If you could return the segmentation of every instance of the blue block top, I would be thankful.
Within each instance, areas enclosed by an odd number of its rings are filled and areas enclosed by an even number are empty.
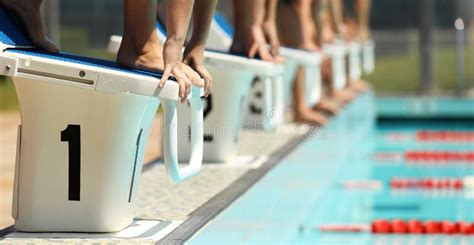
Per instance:
[[[11,16],[9,16],[6,10],[0,5],[0,42],[7,45],[18,46],[32,46],[32,44],[22,28],[18,26]]]
[[[157,28],[159,32],[165,36],[167,36],[167,32],[165,26],[159,18],[157,18],[156,23],[156,30]]]
[[[222,54],[228,55],[237,56],[245,58],[249,58],[244,54],[234,53],[212,49],[206,48],[206,51],[209,51]],[[166,29],[162,21],[158,18],[157,17],[157,22],[156,27],[158,31],[162,34],[166,36],[167,34]],[[223,14],[217,13],[214,16],[215,19],[219,17],[215,17],[218,16],[223,19],[223,20],[228,26],[232,32],[232,34],[228,34],[231,36],[233,35],[233,30],[231,25],[225,20],[225,16],[221,16]],[[261,60],[261,58],[260,57],[256,57],[253,59]]]
[[[35,48],[9,48],[4,52],[9,52],[25,54],[38,57],[45,58],[78,64],[79,64],[108,69],[139,75],[150,76],[159,79],[162,77],[162,73],[158,72],[152,72],[136,69],[124,68],[117,65],[116,62],[106,60],[91,58],[63,52],[53,54],[42,51]],[[32,47],[32,44],[25,32],[13,19],[7,12],[7,10],[0,5],[0,42],[8,45],[15,46]],[[170,77],[170,80],[176,81],[174,77]]]
[[[220,12],[216,11],[216,12],[214,15],[214,19],[225,32],[231,37],[234,35],[234,30],[232,26],[228,21],[226,17]]]
[[[18,53],[38,57],[67,62],[71,63],[91,66],[101,68],[113,70],[138,75],[150,76],[159,79],[162,77],[162,73],[128,68],[121,67],[117,65],[117,63],[112,61],[92,58],[88,57],[80,56],[74,54],[63,52],[52,54],[41,51],[37,49],[23,49],[15,48],[13,49],[7,49],[6,52]],[[176,81],[175,77],[169,77],[170,80]]]

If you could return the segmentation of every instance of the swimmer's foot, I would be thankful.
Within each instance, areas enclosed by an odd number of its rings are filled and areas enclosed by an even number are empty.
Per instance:
[[[135,49],[133,43],[124,39],[121,44],[121,45],[117,54],[117,63],[119,66],[138,69],[151,71],[155,72],[159,71],[163,71],[164,67],[163,56],[162,58],[163,49],[162,45],[152,42],[148,42],[140,49]]]
[[[306,109],[308,110],[299,110],[295,111],[295,122],[299,123],[303,123],[320,126],[324,126],[328,124],[328,119],[321,114],[310,109]]]
[[[370,29],[366,27],[361,27],[359,31],[359,36],[360,38],[363,43],[367,42],[371,37],[372,35]]]
[[[135,48],[132,41],[128,41],[125,37],[122,42],[119,50],[117,56],[117,63],[119,66],[155,72],[163,72],[164,68],[163,50],[163,46],[158,41],[154,40],[150,40],[145,43],[142,48]],[[200,81],[200,77],[192,68],[185,64],[181,63],[180,62],[180,66],[186,76],[193,81]]]
[[[362,80],[352,80],[349,84],[349,88],[357,93],[362,93],[368,91],[370,88],[370,84]]]
[[[348,89],[343,89],[341,90],[333,91],[330,95],[330,97],[340,104],[343,105],[344,105],[352,101],[356,98],[356,94]]]
[[[247,56],[245,57],[260,59],[264,61],[274,62],[274,58],[271,54],[266,42],[263,32],[261,28],[251,28],[248,31],[247,36],[235,35],[230,49],[230,53],[238,55]]]
[[[304,40],[302,44],[298,45],[298,47],[296,48],[304,50],[311,52],[320,52],[321,50],[319,46],[311,40],[309,41]]]
[[[46,37],[41,16],[40,9],[41,4],[43,0],[0,0],[0,5],[4,6],[9,12],[16,21],[23,27],[31,41],[34,46],[38,48],[43,49],[48,52],[55,53],[59,51],[57,47]]]
[[[313,110],[321,110],[328,113],[332,115],[335,115],[339,113],[340,112],[340,108],[338,104],[332,101],[325,98],[322,98],[318,103],[318,104],[313,107]]]

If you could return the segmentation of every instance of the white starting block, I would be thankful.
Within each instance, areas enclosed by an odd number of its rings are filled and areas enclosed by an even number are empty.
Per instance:
[[[345,62],[345,57],[347,53],[347,49],[344,43],[337,43],[333,44],[323,44],[323,52],[331,57],[332,67],[332,71],[333,85],[335,90],[340,90],[346,87],[347,82]]]
[[[358,42],[351,42],[346,45],[348,45],[349,59],[349,78],[352,80],[358,80],[361,78],[362,74],[362,69],[361,60],[362,56],[361,49],[361,44]]]
[[[206,44],[207,47],[218,51],[227,52],[232,43],[232,38],[234,34],[233,26],[231,25],[223,14],[217,11],[216,11],[214,15],[208,35],[208,38]]]
[[[165,163],[168,175],[176,183],[197,174],[202,163],[203,133],[203,112],[200,99],[201,89],[194,87],[188,100],[191,106],[192,146],[191,160],[189,166],[178,168],[177,144],[178,140],[177,123],[178,84],[169,79],[163,88],[158,87],[160,74],[121,68],[112,62],[81,57],[65,53],[51,54],[19,47],[31,47],[30,41],[0,6],[0,75],[7,76],[13,80],[21,108],[21,126],[19,126],[12,215],[15,220],[15,228],[20,231],[37,232],[116,232],[133,222],[133,205],[138,189],[145,149],[152,121],[160,102],[165,110]]]
[[[373,40],[369,40],[362,45],[363,53],[362,51],[363,57],[363,67],[364,73],[368,74],[372,74],[374,70],[375,66],[375,43]]]
[[[257,73],[255,79],[252,83],[250,93],[248,97],[246,114],[244,122],[244,128],[262,128],[268,130],[277,127],[283,121],[285,108],[284,101],[284,91],[285,86],[283,78],[285,72],[283,65],[271,64],[282,72],[272,76],[267,76]],[[220,13],[216,13],[212,21],[207,42],[206,47],[210,49],[225,52],[227,53],[232,43],[233,29],[224,16]]]
[[[243,125],[243,116],[245,112],[245,105],[252,82],[256,75],[263,77],[273,77],[282,73],[282,67],[274,65],[268,62],[217,52],[206,51],[204,55],[205,57],[205,65],[213,78],[212,91],[208,98],[203,98],[204,104],[204,160],[207,162],[225,162],[233,159],[238,148],[239,136],[240,130]],[[181,135],[179,144],[180,148],[180,152],[188,152],[191,146],[188,144],[190,136],[186,133]],[[179,116],[183,119],[180,127],[184,129],[189,128],[189,124],[186,118],[188,114],[185,110],[180,110]],[[264,100],[268,103],[272,103],[270,95]],[[275,88],[275,86],[267,86],[267,88]],[[188,160],[183,157],[183,161]],[[183,153],[181,156],[186,157]]]
[[[207,51],[204,53],[205,61],[205,66],[213,77],[212,92],[207,98],[202,98],[204,105],[204,151],[203,160],[206,162],[225,162],[233,158],[236,154],[239,134],[243,124],[243,116],[245,112],[245,104],[252,81],[256,75],[263,77],[269,78],[281,75],[284,67],[267,62],[229,54],[217,51]],[[180,162],[190,160],[186,154],[190,152],[192,148],[192,144],[190,144],[190,124],[192,121],[189,116],[189,112],[186,105],[179,105],[178,115],[180,119],[179,128],[179,140]],[[108,47],[108,52],[117,53],[122,38],[119,36],[111,36]],[[158,23],[157,27],[160,39],[163,43],[166,39],[166,33],[163,27]],[[265,100],[269,107],[274,104],[275,97],[267,96]],[[273,122],[269,121],[265,123],[271,129]],[[276,86],[267,86],[267,88],[274,89]],[[269,83],[273,82],[268,78]]]
[[[292,83],[294,79],[296,70],[300,64],[305,68],[305,95],[306,101],[308,105],[312,106],[318,103],[321,97],[322,90],[321,86],[321,70],[322,54],[319,52],[312,52],[301,50],[289,48],[281,47],[279,51],[282,56],[286,59],[284,78],[285,83],[284,91],[286,91],[285,98],[287,99],[287,103],[291,103],[292,93],[291,95],[292,87]]]

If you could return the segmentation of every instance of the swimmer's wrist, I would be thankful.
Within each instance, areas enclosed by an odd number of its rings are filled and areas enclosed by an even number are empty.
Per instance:
[[[252,32],[262,32],[263,30],[262,31],[262,26],[260,25],[250,25],[249,30]]]
[[[182,48],[184,44],[185,40],[185,36],[177,35],[168,35],[166,40],[165,42],[165,46],[171,46],[180,47]]]

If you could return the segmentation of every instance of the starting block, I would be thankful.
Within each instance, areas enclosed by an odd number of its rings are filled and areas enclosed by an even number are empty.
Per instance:
[[[331,58],[332,65],[332,69],[333,85],[335,90],[340,90],[346,87],[347,83],[346,72],[345,61],[345,57],[347,53],[347,49],[344,43],[339,42],[334,44],[323,44],[323,52]]]
[[[246,109],[245,105],[252,82],[257,75],[267,78],[266,81],[270,84],[264,88],[275,89],[275,86],[270,86],[272,81],[269,78],[278,76],[283,73],[283,67],[278,65],[263,61],[230,54],[222,51],[209,51],[204,52],[205,66],[213,77],[212,92],[207,98],[202,98],[204,117],[204,151],[203,160],[206,162],[225,162],[234,158],[237,150],[239,133],[243,125],[242,115],[244,115]],[[192,121],[186,105],[178,105],[178,117],[180,118],[179,129],[179,142],[180,162],[189,160],[187,153],[191,152],[192,147],[190,134],[192,131],[190,128]],[[118,51],[122,38],[119,36],[111,36],[109,42],[108,51],[114,53]],[[166,31],[158,21],[157,27],[160,39],[163,43],[166,39]],[[264,101],[269,108],[277,102],[274,102],[275,97],[267,96]],[[273,123],[278,123],[268,120],[263,123],[269,128],[273,127]],[[274,93],[269,92],[270,96]],[[279,88],[280,93],[283,91]]]
[[[165,127],[164,149],[166,170],[171,180],[179,182],[196,174],[200,169],[202,161],[203,140],[203,110],[200,99],[201,89],[194,87],[188,100],[191,110],[191,159],[189,165],[179,169],[177,144],[178,140],[177,123],[178,84],[171,77],[162,88],[157,87],[162,74],[118,67],[114,62],[82,57],[66,53],[48,54],[31,48],[31,43],[23,32],[12,20],[4,9],[0,7],[0,75],[11,77],[15,87],[21,108],[21,122],[18,133],[12,216],[15,220],[15,228],[20,231],[35,232],[111,232],[120,230],[133,222],[133,205],[138,189],[145,148],[150,131],[152,120],[160,104],[164,107]]]
[[[257,72],[254,80],[251,85],[250,93],[247,97],[247,106],[244,124],[244,128],[261,128],[268,130],[275,128],[283,122],[285,106],[284,105],[284,94],[285,82],[283,78],[287,72],[282,65],[265,62],[270,64],[280,71],[276,75],[268,76]],[[228,52],[232,42],[233,32],[233,27],[221,13],[216,13],[212,21],[206,46],[207,48],[218,51]]]
[[[362,45],[363,53],[362,51],[363,57],[363,67],[364,73],[368,74],[372,74],[375,68],[375,43],[373,40],[369,40]]]
[[[362,74],[362,68],[361,61],[362,57],[361,48],[361,44],[358,42],[351,42],[346,45],[348,45],[349,61],[349,78],[352,80],[358,80],[361,78]]]
[[[321,68],[322,58],[322,53],[318,52],[312,52],[296,49],[281,47],[279,51],[282,56],[287,60],[287,63],[285,64],[286,70],[284,75],[285,85],[284,91],[288,91],[285,96],[287,103],[291,103],[292,93],[291,95],[292,87],[292,83],[294,79],[297,67],[301,64],[304,68],[305,82],[305,95],[306,101],[308,105],[312,106],[318,103],[321,97],[322,89]]]

